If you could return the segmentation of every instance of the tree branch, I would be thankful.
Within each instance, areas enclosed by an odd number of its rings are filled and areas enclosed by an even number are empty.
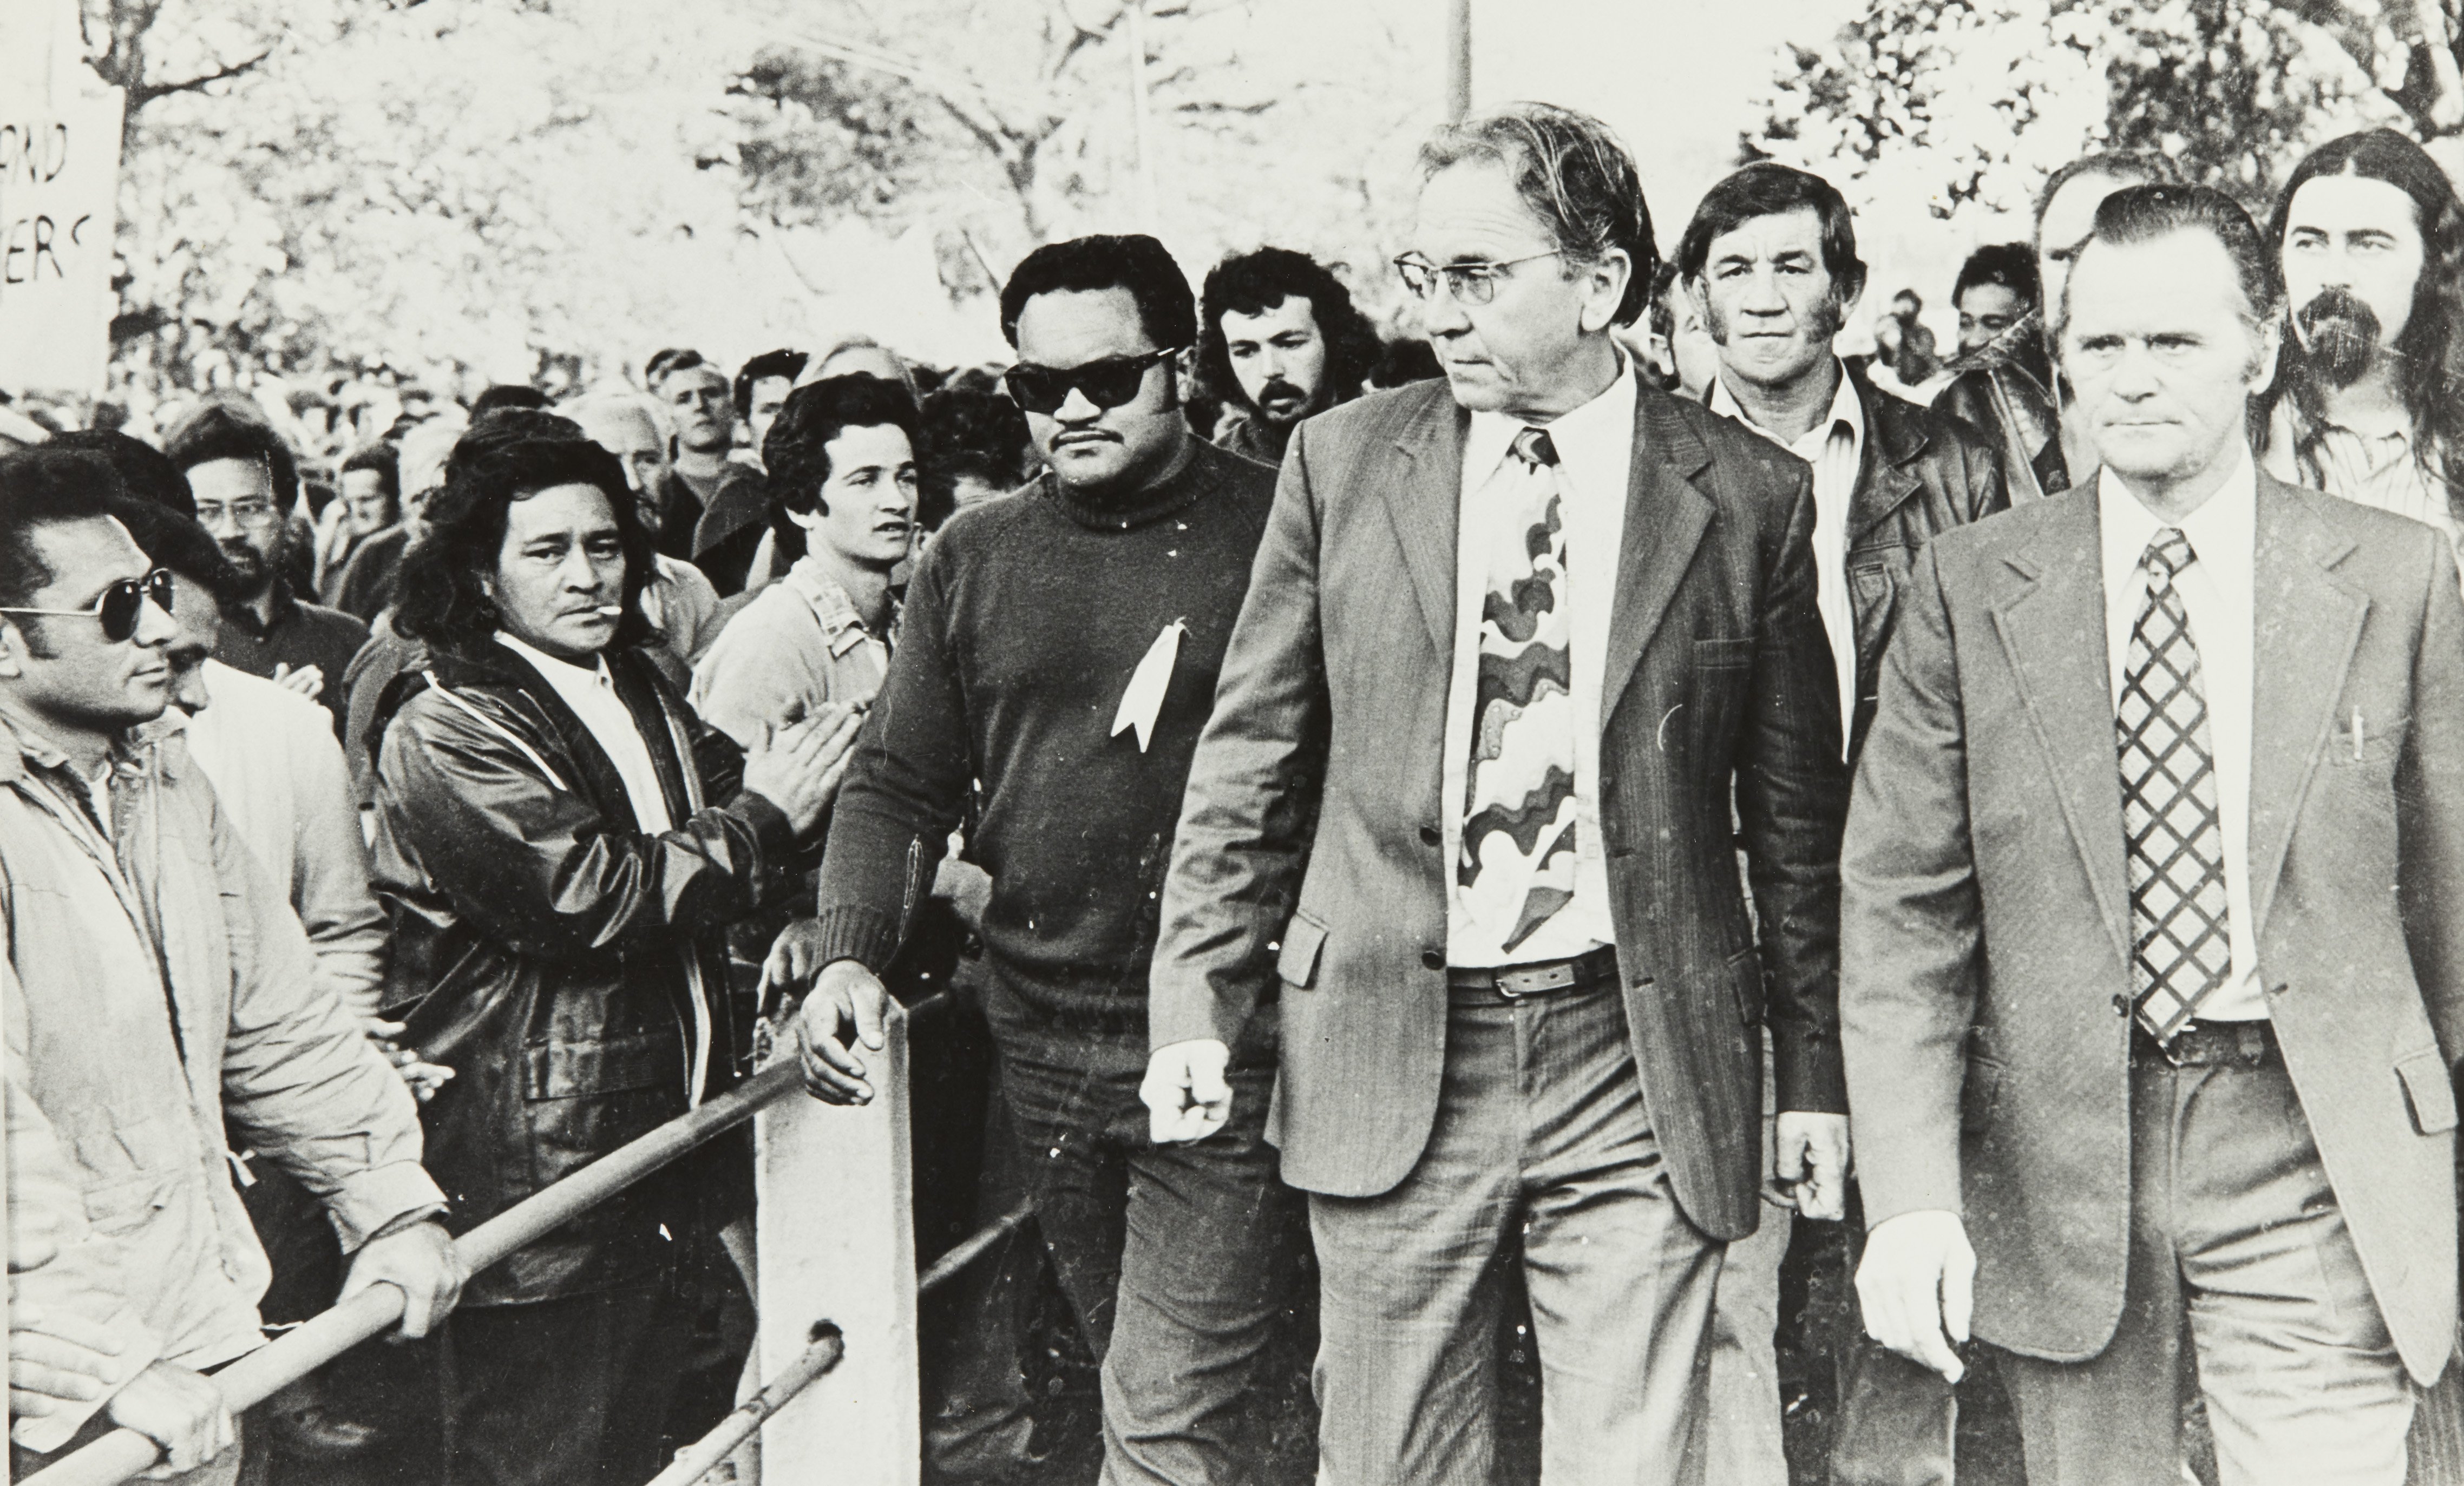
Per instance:
[[[1178,115],[1194,117],[1212,117],[1234,116],[1258,117],[1270,112],[1278,106],[1279,99],[1270,98],[1247,103],[1234,103],[1222,101],[1189,101],[1172,105],[1171,111]]]
[[[131,90],[127,106],[131,113],[159,98],[175,94],[199,91],[212,83],[242,76],[255,69],[273,55],[269,48],[253,56],[178,82],[165,84],[143,83]]]

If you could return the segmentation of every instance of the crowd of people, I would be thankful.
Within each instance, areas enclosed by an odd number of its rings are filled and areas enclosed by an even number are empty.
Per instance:
[[[1943,359],[1903,293],[1871,359],[1835,349],[1867,284],[1850,207],[1821,176],[1764,161],[1716,183],[1661,257],[1634,159],[1597,120],[1527,103],[1441,128],[1423,147],[1412,247],[1394,261],[1419,336],[1385,343],[1330,266],[1276,247],[1228,256],[1197,289],[1152,236],[1089,235],[1029,252],[999,295],[1011,366],[939,373],[867,339],[724,366],[666,349],[630,387],[565,397],[504,385],[316,469],[245,403],[207,403],[161,440],[67,430],[0,455],[0,894],[6,894],[12,1465],[27,1472],[114,1427],[146,1433],[183,1481],[378,1479],[635,1486],[732,1407],[754,1334],[751,1144],[739,1130],[476,1275],[451,1239],[737,1082],[773,1043],[825,1104],[874,1100],[890,1004],[949,990],[957,1032],[918,1033],[918,1200],[961,1230],[1024,1192],[1033,1225],[979,1267],[925,1338],[927,1476],[1026,1480],[1045,1461],[1021,1299],[1045,1283],[1098,1374],[1106,1483],[1265,1480],[1274,1421],[1312,1420],[1321,1480],[1483,1483],[1524,1450],[1543,1481],[1789,1482],[1774,1344],[1804,1300],[1783,1273],[1849,1255],[1861,1326],[1805,1344],[1834,1369],[1827,1478],[1848,1485],[2016,1479],[2020,1461],[1964,1455],[1962,1414],[2007,1413],[2037,1486],[2149,1482],[2440,1482],[2460,1438],[2455,1066],[2464,1045],[2464,204],[2420,146],[2383,129],[2332,142],[2297,167],[2265,223],[2150,156],[2092,155],[2050,177],[2028,242],[1979,249],[1957,276],[1958,348]],[[210,1375],[284,1325],[380,1282],[404,1292],[403,1346],[365,1348],[234,1421]],[[1535,1431],[1507,1425],[1505,1318],[1522,1316],[1542,1401]],[[1307,1405],[1268,1363],[1293,1330],[1315,1335]]]

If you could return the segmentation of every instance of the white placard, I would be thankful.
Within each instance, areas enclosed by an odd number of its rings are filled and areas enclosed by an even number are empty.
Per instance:
[[[76,55],[73,6],[0,5],[0,55],[19,59],[0,81],[0,391],[100,392],[108,355],[108,329],[117,303],[112,282],[116,191],[123,98],[121,90],[103,87]],[[25,59],[51,57],[47,76],[36,86]]]

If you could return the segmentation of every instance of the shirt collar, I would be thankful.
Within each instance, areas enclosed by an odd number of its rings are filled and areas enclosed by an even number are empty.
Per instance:
[[[2255,549],[2256,511],[2255,470],[2247,446],[2236,451],[2233,467],[2216,492],[2179,523],[2165,522],[2137,498],[2109,468],[2100,470],[2097,492],[2103,567],[2109,590],[2143,561],[2146,549],[2160,531],[2178,524],[2197,559],[2219,578],[2250,569]]]
[[[553,686],[561,690],[598,686],[613,690],[613,683],[604,653],[598,656],[595,669],[583,667],[548,654],[504,631],[496,630],[494,637],[498,643],[530,663]]]
[[[253,610],[244,603],[233,603],[221,608],[226,623],[236,623],[253,636],[260,639],[270,636],[297,615],[298,603],[285,578],[277,575],[272,582],[269,618],[261,624]]]
[[[1521,430],[1529,426],[1546,428],[1562,463],[1581,466],[1615,451],[1619,458],[1630,457],[1631,441],[1635,436],[1638,386],[1631,361],[1619,349],[1616,378],[1601,393],[1583,404],[1542,424],[1498,411],[1473,411],[1464,449],[1464,468],[1476,484],[1493,472]],[[1620,462],[1618,488],[1622,488],[1623,468]],[[1582,482],[1579,471],[1574,478],[1578,489]]]
[[[0,698],[0,786],[12,783],[32,775],[53,774],[77,777],[82,788],[89,783],[66,753],[46,735],[37,721],[22,709]],[[161,765],[160,738],[181,732],[186,720],[176,708],[168,708],[164,718],[124,732],[113,739],[103,778],[114,771],[143,770],[146,765],[145,754],[152,754]]]
[[[1730,390],[1725,370],[1714,379],[1709,401],[1710,411],[1733,420],[1767,440],[1802,456],[1801,445],[1817,452],[1835,429],[1844,423],[1857,446],[1861,448],[1867,434],[1862,404],[1845,365],[1835,359],[1837,381],[1830,409],[1821,421],[1798,441],[1789,441],[1756,424],[1745,410]]]
[[[827,638],[832,656],[842,655],[869,635],[845,590],[809,553],[792,565],[781,580],[809,606]]]

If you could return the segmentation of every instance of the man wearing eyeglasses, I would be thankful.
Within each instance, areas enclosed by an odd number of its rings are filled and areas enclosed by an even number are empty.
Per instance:
[[[1369,395],[1299,426],[1182,808],[1152,977],[1150,1101],[1157,1135],[1205,1148],[1253,1112],[1259,1095],[1223,1078],[1228,1055],[1279,994],[1283,1064],[1269,1123],[1285,1179],[1307,1191],[1321,1277],[1321,1478],[1348,1483],[1483,1482],[1495,1456],[1497,1262],[1519,1235],[1543,1378],[1542,1478],[1703,1482],[1713,1297],[1727,1246],[1762,1221],[1762,1023],[1771,1024],[1778,1150],[1771,1199],[1821,1219],[1841,1214],[1848,1142],[1836,1016],[1837,856],[1846,796],[1837,688],[1816,601],[1807,467],[1705,408],[1640,386],[1612,335],[1644,311],[1657,254],[1635,165],[1605,124],[1556,106],[1527,104],[1441,131],[1424,148],[1415,247],[1397,261],[1447,381]],[[1743,846],[1758,913],[1749,919],[1734,851]]]
[[[354,617],[295,597],[290,524],[299,490],[296,458],[278,431],[215,404],[189,418],[165,439],[165,453],[188,480],[198,520],[212,535],[240,579],[240,588],[225,606],[226,621],[213,658],[236,670],[283,681],[306,696],[328,703],[340,732],[342,697],[338,688],[345,670],[369,637],[368,626]]]
[[[917,566],[887,674],[835,809],[814,924],[791,931],[789,980],[820,971],[796,1025],[809,1087],[833,1102],[869,1099],[862,1048],[880,1046],[881,973],[900,949],[955,827],[969,819],[968,854],[990,874],[983,993],[1043,1235],[1086,1335],[1102,1361],[1108,1482],[1246,1482],[1263,1475],[1266,1408],[1248,1383],[1290,1276],[1298,1223],[1262,1134],[1275,1058],[1271,1024],[1232,1039],[1229,1075],[1247,1094],[1243,1118],[1206,1147],[1153,1146],[1138,1088],[1147,1064],[1147,977],[1162,880],[1185,780],[1274,492],[1271,470],[1196,439],[1183,415],[1197,316],[1186,277],[1160,243],[1142,235],[1089,237],[1041,248],[1023,261],[1001,292],[1002,324],[1020,358],[1005,379],[1048,469],[1020,493],[962,512],[944,526]]]
[[[410,1095],[318,972],[297,919],[254,861],[171,726],[156,727],[169,700],[172,581],[106,513],[119,483],[99,454],[34,451],[0,459],[0,860],[9,968],[22,991],[8,1009],[10,1070],[70,1161],[102,1282],[139,1322],[107,1394],[16,1422],[14,1444],[53,1453],[112,1425],[134,1428],[165,1446],[170,1469],[218,1483],[237,1475],[232,1428],[215,1388],[199,1374],[254,1348],[269,1267],[233,1184],[248,1179],[224,1133],[275,1161],[318,1198],[351,1261],[345,1296],[383,1279],[406,1292],[405,1334],[421,1336],[457,1299],[462,1276],[441,1222],[445,1199],[422,1168],[422,1137]]]

